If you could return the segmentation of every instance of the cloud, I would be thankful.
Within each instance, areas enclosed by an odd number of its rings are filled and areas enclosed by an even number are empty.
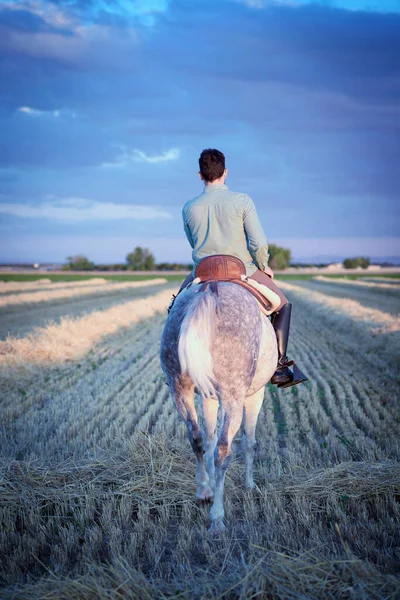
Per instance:
[[[41,0],[32,1],[26,0],[17,1],[13,0],[5,5],[0,2],[0,48],[2,53],[20,54],[24,57],[49,60],[56,63],[81,67],[94,63],[107,65],[108,53],[103,51],[105,44],[112,44],[120,60],[135,49],[139,40],[135,25],[123,20],[122,16],[117,19],[103,8],[100,16],[93,11],[89,12],[85,9],[86,3],[57,6],[52,2]],[[104,14],[110,14],[108,20],[101,17]],[[110,3],[111,8],[116,3]],[[149,15],[143,15],[148,20]]]
[[[399,15],[331,9],[315,3],[296,8],[270,3],[264,11],[226,0],[174,0],[168,18],[160,18],[153,31],[128,28],[117,19],[93,25],[67,0],[59,0],[60,11],[71,14],[71,22],[57,28],[58,15],[33,17],[19,10],[6,17],[1,10],[0,53],[5,90],[0,104],[0,169],[3,202],[38,204],[51,189],[59,198],[81,196],[104,202],[159,204],[176,218],[168,222],[168,235],[178,235],[179,219],[175,206],[201,191],[195,168],[201,148],[216,147],[225,152],[230,170],[229,187],[250,193],[260,209],[265,208],[266,235],[314,235],[318,237],[343,235],[373,235],[394,234],[400,220],[395,215],[400,189],[398,173],[400,88],[398,74],[400,56]],[[119,235],[124,227],[142,234],[166,227],[166,220],[151,221],[92,221],[70,226],[75,236],[80,229],[83,238],[92,230]],[[26,105],[37,110],[71,107],[86,118],[36,117],[15,110]],[[29,229],[60,231],[66,228],[63,220],[2,218],[5,222],[22,223]],[[173,147],[181,149],[180,159],[158,165],[157,158]],[[283,221],[278,210],[271,223],[271,207],[287,207],[292,218]],[[349,202],[350,197],[360,198],[356,206]],[[92,0],[84,0],[82,7],[92,5]]]
[[[180,150],[177,148],[172,148],[158,155],[147,155],[144,151],[137,149],[130,150],[123,147],[123,151],[120,155],[116,157],[114,161],[102,163],[102,168],[124,168],[131,162],[144,162],[153,164],[156,163],[165,162],[178,159],[180,155]]]
[[[170,150],[166,151],[160,155],[156,155],[150,156],[144,152],[138,149],[134,149],[133,154],[133,159],[138,162],[142,162],[155,163],[164,162],[178,159],[180,155],[180,150],[176,148],[171,148]]]
[[[354,11],[377,12],[400,12],[400,5],[399,0],[233,0],[239,2],[253,8],[261,9],[268,6],[284,6],[299,7],[312,4],[321,6],[325,8],[336,8]]]
[[[48,116],[59,117],[60,113],[60,111],[59,110],[47,111],[36,109],[26,106],[22,106],[17,109],[17,110],[22,113],[26,114],[30,116],[38,117],[43,116]]]
[[[48,116],[57,118],[61,116],[69,116],[75,119],[76,115],[75,111],[57,109],[51,110],[45,110],[37,109],[27,106],[22,106],[17,109],[17,111],[30,116],[37,117],[44,117]]]
[[[22,218],[37,219],[51,219],[78,222],[93,220],[109,220],[130,219],[135,220],[172,219],[172,216],[164,210],[151,206],[119,204],[110,202],[99,202],[83,198],[72,197],[64,199],[49,200],[37,205],[18,203],[0,203],[0,213],[6,214]]]
[[[68,28],[74,25],[75,21],[72,14],[67,12],[51,2],[44,0],[9,0],[6,5],[2,5],[2,10],[17,13],[29,13],[38,17],[43,20],[43,22],[53,28],[60,29]]]
[[[122,23],[138,23],[145,26],[154,26],[157,16],[167,11],[170,0],[136,0],[132,1],[126,0],[85,0],[85,2],[77,0],[9,0],[4,8],[10,11],[19,12],[25,11],[41,18],[47,24],[52,27],[61,29],[74,27],[78,20],[84,21],[85,27],[90,28],[96,23],[103,23],[120,21]]]

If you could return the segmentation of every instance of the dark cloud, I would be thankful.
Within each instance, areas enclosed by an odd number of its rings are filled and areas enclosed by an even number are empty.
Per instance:
[[[15,10],[10,10],[5,4],[0,12],[0,27],[5,35],[11,36],[14,31],[17,32],[33,33],[40,32],[56,32],[62,35],[71,35],[68,30],[53,26],[48,23],[39,15],[23,9]]]
[[[139,201],[177,206],[198,189],[196,174],[198,153],[205,147],[218,146],[227,153],[231,186],[249,190],[262,205],[289,207],[293,212],[293,231],[298,227],[305,234],[320,228],[320,233],[372,234],[378,229],[376,207],[381,207],[380,236],[394,229],[392,215],[400,190],[397,165],[399,153],[400,79],[398,72],[400,57],[400,16],[327,9],[321,6],[281,7],[252,11],[237,2],[175,1],[147,27],[134,14],[129,23],[118,14],[94,13],[95,3],[53,3],[57,9],[73,12],[58,26],[47,18],[24,11],[0,10],[0,66],[2,77],[0,164],[10,175],[5,180],[8,194],[17,199],[29,194],[38,200],[43,194],[79,195],[100,200]],[[115,160],[118,144],[156,154],[177,146],[182,149],[181,160],[158,165],[132,164],[127,170],[100,169],[100,164]],[[63,110],[57,119],[45,114],[37,118],[17,112],[22,105],[49,112]],[[278,217],[272,223],[282,237],[286,232]]]

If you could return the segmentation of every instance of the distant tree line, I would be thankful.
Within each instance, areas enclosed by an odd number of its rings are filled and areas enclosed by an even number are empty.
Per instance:
[[[274,244],[269,244],[268,249],[270,256],[269,261],[269,265],[273,271],[276,270],[283,270],[287,268],[290,264],[291,260],[291,253],[290,249],[285,248],[278,246]]]
[[[153,270],[168,271],[185,271],[193,269],[193,263],[188,263],[168,262],[156,263],[154,256],[149,249],[136,246],[131,252],[127,254],[125,263],[103,264],[96,264],[83,255],[79,255],[71,256],[67,258],[68,263],[63,266],[63,270],[86,271],[91,271],[95,270],[104,271],[149,271]],[[291,263],[291,250],[274,244],[269,244],[269,254],[270,252],[269,266],[274,270],[284,270],[290,265],[294,267],[324,267],[327,263],[315,264]],[[354,258],[346,258],[343,262],[343,268],[348,269],[362,268],[365,269],[370,265],[370,258],[366,257],[358,257]]]
[[[154,256],[149,249],[136,246],[133,251],[127,254],[125,263],[103,264],[95,264],[86,257],[82,255],[78,255],[67,257],[68,263],[63,266],[63,270],[84,271],[90,271],[94,270],[105,271],[148,271],[155,270],[166,271],[171,270],[173,271],[190,270],[194,267],[192,263],[170,263],[168,262],[156,263]],[[270,252],[269,266],[274,270],[282,270],[289,266],[291,258],[291,250],[273,244],[269,244],[269,254]]]
[[[68,262],[67,265],[63,265],[63,270],[91,271],[95,269],[95,264],[87,259],[84,255],[77,255],[73,256],[66,257]]]
[[[71,256],[67,258],[68,263],[63,268],[63,270],[88,271],[92,270],[113,271],[117,270],[128,271],[140,271],[159,270],[163,271],[170,270],[176,271],[185,270],[190,270],[194,267],[192,263],[180,263],[176,262],[172,263],[166,262],[156,263],[154,256],[148,248],[143,248],[137,245],[134,250],[127,254],[125,263],[106,264],[95,264],[86,257],[82,255]],[[291,250],[273,244],[269,244],[269,251],[270,255],[269,264],[273,270],[283,270],[289,266],[291,258]]]
[[[343,267],[346,269],[354,269],[360,267],[364,269],[368,268],[370,264],[370,258],[366,257],[358,257],[354,258],[346,258],[343,262]]]
[[[154,256],[148,248],[143,248],[137,245],[133,251],[127,254],[125,263],[103,264],[96,264],[83,255],[76,255],[67,257],[67,264],[62,267],[63,270],[82,271],[148,271],[155,270],[166,271],[170,270],[175,271],[185,271],[193,269],[193,263],[167,263],[169,262],[156,263]]]

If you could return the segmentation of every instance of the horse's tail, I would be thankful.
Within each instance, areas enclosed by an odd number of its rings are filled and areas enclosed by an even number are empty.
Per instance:
[[[199,394],[206,396],[216,395],[211,348],[218,297],[210,290],[195,293],[193,299],[188,306],[187,312],[181,324],[178,348],[179,359],[182,373],[187,373],[192,380]]]

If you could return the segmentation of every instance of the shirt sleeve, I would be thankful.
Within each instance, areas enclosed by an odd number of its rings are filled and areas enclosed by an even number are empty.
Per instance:
[[[248,244],[249,251],[258,267],[262,270],[268,266],[269,255],[268,250],[268,242],[257,214],[256,208],[251,198],[246,195],[246,199],[244,213],[244,227]]]
[[[184,229],[186,235],[191,247],[194,248],[194,242],[189,228],[187,222],[186,214],[184,208],[182,211],[182,214]]]

